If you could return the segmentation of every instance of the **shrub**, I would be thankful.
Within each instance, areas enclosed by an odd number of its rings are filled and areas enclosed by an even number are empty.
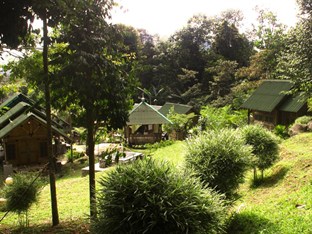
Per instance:
[[[244,125],[247,121],[247,115],[245,110],[238,111],[232,110],[230,106],[225,106],[221,108],[217,108],[210,106],[205,106],[201,109],[200,113],[199,126],[200,124],[202,130],[216,130],[224,128],[236,128]]]
[[[67,161],[72,163],[73,162],[77,159],[78,159],[84,156],[84,153],[83,152],[79,152],[75,150],[72,150],[72,154],[70,148],[65,154],[65,156],[67,159]]]
[[[283,139],[285,139],[289,137],[288,131],[286,127],[287,126],[282,125],[279,125],[275,126],[274,130],[274,134],[279,137]]]
[[[220,192],[225,194],[229,199],[233,194],[243,180],[245,171],[248,169],[250,163],[251,153],[251,147],[245,145],[244,140],[241,138],[236,130],[227,129],[223,129],[219,131],[215,131],[205,132],[188,141],[188,147],[186,155],[186,165],[193,168],[202,181],[208,184],[208,186],[215,189]]]
[[[305,125],[309,123],[311,120],[312,122],[312,116],[302,116],[300,117],[295,120],[295,124],[301,124]]]
[[[129,165],[119,166],[107,175],[102,177],[99,182],[102,187],[98,196],[98,218],[93,224],[93,231],[96,233],[182,233],[221,233],[225,222],[226,213],[224,203],[219,194],[209,189],[203,189],[201,183],[196,179],[185,174],[178,173],[165,163],[158,163],[150,159],[137,161]]]
[[[19,216],[19,222],[22,227],[24,224],[28,227],[28,217],[27,213],[32,204],[36,202],[38,197],[39,191],[43,184],[41,181],[35,180],[34,174],[15,174],[13,178],[14,182],[10,185],[6,185],[3,190],[4,196],[7,200],[6,207],[7,210],[17,213]]]
[[[171,124],[165,124],[163,129],[171,135],[174,133],[176,133],[175,140],[182,140],[186,137],[188,132],[192,127],[194,125],[193,121],[194,122],[195,115],[194,113],[186,114],[181,114],[175,113],[173,108],[171,108],[167,117],[171,122]],[[180,135],[181,136],[177,135],[178,132]]]
[[[279,153],[278,140],[270,131],[258,125],[248,125],[242,129],[242,134],[244,139],[246,143],[252,146],[253,150],[252,150],[254,157],[253,163],[254,169],[254,179],[257,180],[256,172],[256,168],[260,168],[262,175],[263,179],[263,171],[273,165],[273,164],[278,158]]]

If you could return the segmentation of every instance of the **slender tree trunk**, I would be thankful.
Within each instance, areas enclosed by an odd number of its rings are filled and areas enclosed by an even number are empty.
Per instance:
[[[55,177],[55,161],[52,152],[52,128],[51,124],[52,124],[51,116],[50,85],[50,81],[48,71],[48,34],[46,14],[45,14],[42,20],[43,20],[43,57],[44,76],[45,76],[44,82],[45,86],[46,113],[47,129],[47,152],[49,160],[49,170],[50,188],[51,198],[52,218],[52,222],[53,226],[59,225],[59,220],[57,204],[56,190]]]
[[[257,178],[257,171],[255,166],[254,168],[254,182],[256,182]]]
[[[94,116],[93,112],[92,104],[90,104],[89,108],[86,108],[87,124],[87,154],[89,158],[89,184],[90,204],[90,218],[91,220],[95,219],[97,215],[96,203],[95,172],[95,159],[94,150],[95,146],[94,139]]]

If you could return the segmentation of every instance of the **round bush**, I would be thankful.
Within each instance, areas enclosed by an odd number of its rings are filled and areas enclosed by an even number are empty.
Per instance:
[[[223,129],[219,131],[215,131],[205,132],[195,138],[188,141],[188,148],[186,156],[186,165],[193,168],[202,181],[208,184],[208,186],[217,190],[218,192],[223,193],[229,198],[236,190],[241,182],[243,182],[245,172],[249,167],[251,155],[251,147],[247,146],[236,130],[228,129]]]
[[[6,209],[16,213],[20,214],[27,211],[33,203],[37,201],[38,196],[41,186],[43,185],[41,181],[35,181],[34,183],[34,176],[30,174],[15,174],[13,177],[14,181],[12,184],[8,185],[5,186],[3,190],[4,196],[7,200],[6,207]]]
[[[126,166],[118,166],[116,169],[100,179],[101,188],[98,197],[98,218],[93,224],[93,229],[94,233],[188,233],[221,233],[224,226],[226,215],[224,203],[219,194],[209,189],[204,189],[198,180],[185,174],[174,171],[171,167],[164,163],[158,163],[150,159],[146,160],[141,160]]]
[[[258,125],[248,125],[242,129],[242,134],[247,144],[251,145],[253,150],[252,150],[254,157],[253,163],[255,167],[258,167],[261,171],[268,168],[273,165],[273,164],[278,158],[279,153],[278,140],[275,135],[268,130]]]

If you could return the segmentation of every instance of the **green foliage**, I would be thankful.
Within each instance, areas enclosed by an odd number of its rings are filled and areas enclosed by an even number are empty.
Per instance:
[[[80,158],[84,156],[84,153],[83,152],[79,152],[75,150],[73,150],[71,151],[70,149],[66,151],[65,156],[66,157],[68,162],[74,162],[75,160]]]
[[[42,181],[35,180],[34,175],[30,174],[20,174],[22,173],[13,175],[13,184],[7,185],[3,188],[3,192],[4,196],[7,200],[6,207],[7,210],[17,213],[19,216],[19,221],[20,225],[23,225],[22,217],[25,213],[26,225],[28,227],[28,218],[27,213],[32,204],[38,200],[38,196],[40,191],[40,189],[43,185]]]
[[[312,46],[312,13],[304,15],[294,28],[288,32],[285,43],[286,47],[282,52],[279,58],[279,62],[277,68],[278,74],[280,78],[292,80],[294,84],[292,91],[294,93],[304,94],[305,97],[312,98],[312,69],[311,71],[312,56],[311,52]]]
[[[173,144],[175,142],[171,140],[166,140],[164,141],[157,142],[153,144],[145,144],[145,146],[148,150],[152,151],[156,151],[157,149],[165,147]]]
[[[288,131],[286,126],[282,125],[277,125],[276,127],[275,125],[274,132],[273,130],[274,134],[283,139],[285,139],[289,137]]]
[[[99,127],[96,132],[95,137],[95,142],[99,144],[99,143],[104,142],[105,142],[106,139],[108,135],[107,129],[104,127]]]
[[[272,166],[277,160],[279,155],[279,151],[278,140],[274,134],[269,131],[261,126],[257,125],[247,125],[242,130],[243,139],[244,137],[246,144],[251,145],[253,149],[252,152],[254,156],[253,164],[254,168],[259,168],[262,172],[263,177],[263,171],[268,168]],[[254,178],[256,180],[256,173]]]
[[[195,114],[194,113],[186,114],[181,114],[175,113],[173,108],[171,108],[167,117],[172,123],[173,124],[168,124],[164,125],[164,130],[170,134],[170,133],[174,132],[178,132],[182,134],[184,138],[186,136],[188,132],[191,128],[193,124],[193,120],[195,116]]]
[[[251,156],[251,147],[246,145],[237,130],[227,129],[223,129],[219,131],[214,131],[204,132],[198,136],[189,140],[186,156],[186,166],[193,168],[202,181],[208,184],[208,186],[215,189],[221,193],[225,194],[230,198],[235,192],[241,182],[243,182],[245,171],[249,168]]]
[[[216,130],[218,129],[234,127],[234,128],[245,125],[247,122],[247,114],[243,111],[236,111],[232,110],[230,106],[225,106],[221,108],[217,108],[210,106],[203,106],[200,112],[199,126],[200,125],[202,130]]]
[[[102,186],[98,195],[98,208],[99,206],[98,218],[93,225],[93,229],[94,233],[222,233],[226,213],[224,203],[219,195],[207,188],[203,189],[202,185],[198,180],[180,172],[173,170],[168,164],[162,163],[158,163],[152,160],[142,160],[126,166],[118,166],[116,169],[100,179],[100,185]]]
[[[230,24],[227,20],[223,20],[216,28],[216,34],[214,40],[213,46],[213,50],[218,54],[222,55],[226,60],[236,61],[240,67],[248,65],[249,59],[253,52],[252,44],[248,40],[244,34],[240,34],[238,28],[234,24]]]
[[[212,95],[216,100],[218,97],[222,97],[228,94],[235,80],[235,73],[238,65],[236,61],[225,60],[223,59],[219,59],[218,61],[217,59],[215,66],[211,67],[206,70],[212,74],[213,74],[212,89]]]
[[[82,127],[74,127],[74,130],[77,134],[78,132],[79,138],[79,143],[84,143],[86,142],[87,132],[86,128]]]
[[[302,116],[300,117],[295,120],[295,124],[305,124],[303,125],[310,123],[308,122],[312,121],[312,116]]]

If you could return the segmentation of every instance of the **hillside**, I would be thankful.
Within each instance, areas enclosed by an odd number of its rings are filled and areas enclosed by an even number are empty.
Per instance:
[[[241,197],[237,202],[235,207],[237,214],[233,220],[229,233],[271,233],[295,234],[312,233],[312,138],[312,133],[306,133],[288,139],[281,143],[280,147],[281,151],[280,156],[280,161],[269,170],[265,171],[265,178],[262,184],[258,186],[253,186],[251,182],[252,180],[252,173],[248,175],[245,182],[241,187],[239,192]]]
[[[312,133],[306,133],[287,139],[280,144],[280,159],[273,167],[265,171],[264,176],[264,180],[260,185],[256,186],[252,184],[253,174],[251,170],[247,175],[244,184],[240,187],[239,192],[240,197],[235,203],[234,208],[236,213],[233,217],[228,233],[233,234],[272,233],[277,234],[312,234],[312,137]],[[173,163],[178,166],[183,166],[183,160],[184,144],[180,142],[171,146],[157,150],[153,157]]]

